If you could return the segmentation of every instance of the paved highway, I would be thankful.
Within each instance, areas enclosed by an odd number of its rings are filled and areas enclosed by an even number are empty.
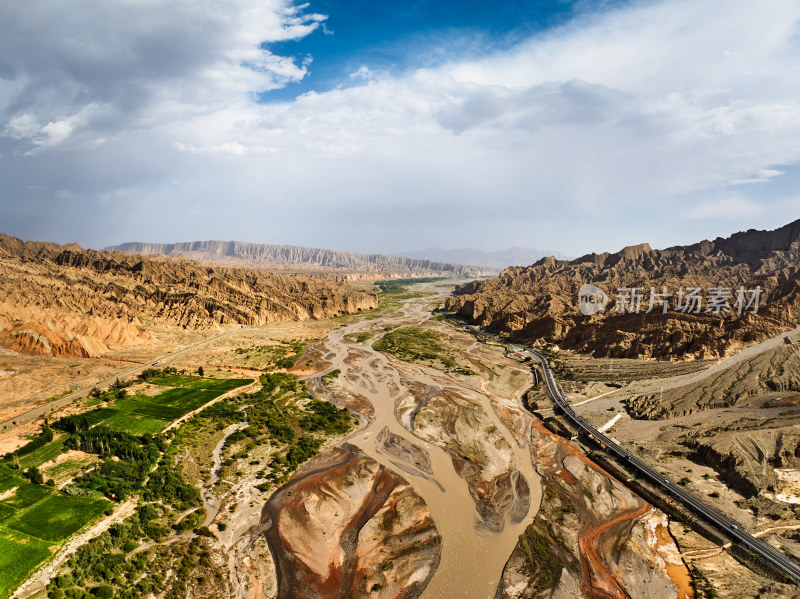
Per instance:
[[[575,424],[586,432],[609,452],[616,456],[633,469],[645,476],[672,496],[714,525],[732,539],[737,541],[768,562],[791,579],[800,583],[800,565],[767,543],[749,534],[737,523],[720,512],[704,503],[662,475],[638,458],[630,453],[593,427],[572,408],[559,388],[555,380],[545,357],[535,351],[515,348],[522,356],[532,358],[541,364],[548,390],[554,401]]]
[[[204,340],[175,352],[155,359],[150,362],[138,365],[119,372],[90,386],[79,389],[58,399],[39,406],[0,423],[0,432],[5,432],[53,411],[66,406],[78,399],[84,397],[95,387],[106,387],[114,383],[117,378],[123,379],[133,374],[137,374],[154,364],[162,365],[203,345],[236,332],[241,332],[243,328],[237,328]]]

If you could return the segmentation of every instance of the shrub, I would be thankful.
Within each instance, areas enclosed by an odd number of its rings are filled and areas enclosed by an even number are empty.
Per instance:
[[[92,589],[92,594],[99,599],[112,599],[114,595],[114,590],[112,586],[106,585],[101,585]]]

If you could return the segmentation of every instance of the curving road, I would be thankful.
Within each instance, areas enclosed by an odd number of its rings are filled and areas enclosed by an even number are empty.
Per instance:
[[[767,543],[743,530],[741,525],[701,501],[662,475],[638,458],[627,451],[591,425],[572,408],[559,388],[544,356],[534,351],[514,347],[522,356],[531,358],[539,362],[542,367],[549,392],[554,401],[572,421],[606,449],[632,468],[649,479],[683,504],[691,509],[732,539],[737,541],[768,562],[791,579],[800,583],[800,565]]]

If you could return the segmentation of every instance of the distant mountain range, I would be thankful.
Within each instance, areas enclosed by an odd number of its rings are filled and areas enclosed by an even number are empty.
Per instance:
[[[108,251],[118,250],[127,254],[159,254],[167,256],[182,255],[187,258],[212,263],[287,270],[338,272],[349,275],[374,277],[379,276],[400,277],[429,276],[476,277],[497,274],[499,268],[481,265],[473,266],[421,258],[402,257],[379,254],[365,254],[298,246],[261,244],[236,241],[222,241],[212,240],[165,244],[134,242],[107,247]]]
[[[412,258],[433,260],[461,264],[468,264],[487,267],[501,270],[510,266],[525,266],[530,265],[542,258],[548,256],[553,256],[560,260],[568,257],[556,252],[514,246],[504,250],[494,251],[485,251],[473,248],[453,249],[445,249],[437,247],[416,251],[402,252],[401,255]]]

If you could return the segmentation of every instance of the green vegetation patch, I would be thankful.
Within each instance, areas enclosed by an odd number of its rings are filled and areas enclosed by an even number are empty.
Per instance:
[[[57,422],[54,426],[72,432],[75,428],[65,424],[67,420],[85,420],[85,426],[81,423],[81,428],[91,427],[100,424],[121,432],[128,432],[134,434],[155,434],[167,427],[169,423],[202,406],[231,390],[252,383],[252,379],[214,379],[171,374],[149,379],[153,383],[171,387],[165,391],[155,396],[138,395],[122,397],[100,408],[95,409],[78,416],[68,417]]]
[[[38,467],[45,463],[54,459],[60,455],[63,451],[65,438],[62,434],[62,436],[50,442],[27,455],[19,458],[19,465],[21,469],[26,469],[32,467]]]
[[[228,379],[219,379],[171,374],[151,379],[150,382],[157,385],[172,387],[179,387],[202,390],[216,391],[220,394],[248,384],[253,383],[252,379],[240,379],[236,378]]]
[[[172,388],[156,396],[145,396],[139,395],[119,400],[113,404],[113,410],[135,413],[171,421],[179,418],[187,413],[200,407],[218,397],[221,393],[217,391],[180,388]]]
[[[61,494],[54,494],[26,510],[5,521],[4,526],[47,541],[59,541],[68,537],[78,531],[85,525],[101,515],[110,505],[107,500],[87,497],[71,497]]]
[[[51,544],[45,541],[27,536],[17,532],[0,528],[0,597],[7,597],[31,572],[37,565],[49,557]]]
[[[17,510],[7,505],[0,503],[0,522],[17,513]]]
[[[267,444],[275,448],[268,469],[263,470],[260,476],[267,480],[258,487],[264,491],[273,484],[283,482],[300,464],[317,455],[326,437],[343,434],[351,430],[355,421],[348,411],[311,397],[307,389],[296,376],[286,373],[273,373],[260,376],[262,387],[259,391],[241,396],[238,404],[247,410],[248,426],[227,437],[226,450],[227,459],[222,463],[225,468],[232,468],[238,460],[246,460],[257,446]]]
[[[23,510],[29,507],[48,496],[53,492],[46,487],[29,483],[25,480],[16,490],[12,496],[6,498],[2,503],[18,510]]]
[[[233,363],[267,370],[276,368],[287,369],[292,368],[304,353],[307,341],[302,339],[294,339],[292,340],[281,340],[275,344],[237,348],[234,352]]]
[[[6,466],[0,464],[0,493],[3,493],[26,482],[17,472]]]
[[[147,433],[152,434],[158,433],[168,426],[169,421],[164,419],[158,418],[137,413],[113,410],[109,410],[109,415],[101,422],[110,428],[123,432],[129,432],[133,434],[143,434]]]
[[[356,334],[351,334],[346,336],[347,339],[357,342],[363,342],[368,340],[374,338],[374,334],[368,331],[364,331]]]
[[[79,548],[47,586],[48,597],[65,598],[110,598],[125,599],[135,597],[146,597],[154,595],[171,599],[182,597],[222,597],[226,595],[224,568],[212,562],[208,541],[200,536],[178,539],[173,543],[158,545],[134,553],[142,540],[151,539],[155,541],[171,530],[164,526],[163,515],[151,505],[142,507],[132,516]]]
[[[436,331],[422,329],[418,327],[404,327],[387,333],[373,344],[373,348],[379,351],[393,355],[403,360],[413,362],[437,362],[446,368],[452,368],[456,367],[453,350],[448,345],[444,336]]]
[[[523,535],[519,539],[531,572],[531,579],[535,581],[535,586],[537,593],[552,588],[558,581],[562,567],[559,559],[553,550],[554,543],[543,526],[537,523],[528,527]]]
[[[57,464],[49,466],[44,474],[46,479],[53,479],[56,486],[59,486],[68,480],[82,473],[97,461],[97,457],[93,455],[86,455],[65,460]]]
[[[370,320],[375,319],[390,310],[398,308],[404,300],[435,295],[435,293],[410,291],[407,286],[416,283],[421,283],[442,280],[438,277],[427,277],[429,278],[407,279],[398,279],[378,281],[374,284],[378,293],[379,307],[366,314],[365,318]]]

